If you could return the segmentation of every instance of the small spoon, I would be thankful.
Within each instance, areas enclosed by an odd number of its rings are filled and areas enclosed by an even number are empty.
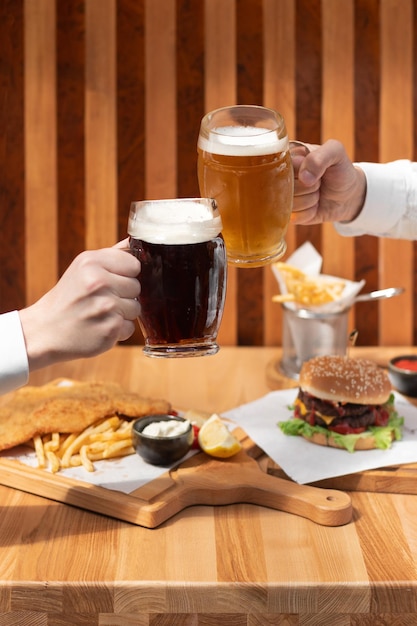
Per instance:
[[[389,298],[402,294],[405,290],[404,288],[388,288],[384,289],[378,290],[365,294],[359,295],[355,297],[354,302],[362,302],[375,300]]]
[[[352,349],[355,345],[358,337],[359,331],[356,329],[354,329],[348,336],[347,352],[347,356],[349,356],[349,353],[351,347]]]

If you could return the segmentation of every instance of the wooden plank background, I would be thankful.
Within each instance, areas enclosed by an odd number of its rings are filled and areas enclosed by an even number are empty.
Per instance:
[[[417,29],[417,0],[0,0],[1,99],[0,104],[0,312],[27,306],[52,286],[76,254],[84,249],[110,245],[125,236],[130,200],[197,195],[196,144],[200,119],[210,109],[233,103],[266,104],[283,113],[291,137],[317,143],[332,137],[342,140],[353,160],[384,161],[399,158],[417,159],[417,91],[416,39]],[[366,290],[403,285],[407,292],[395,300],[355,306],[350,324],[359,330],[358,345],[405,345],[417,341],[416,245],[412,242],[380,240],[374,237],[342,238],[329,226],[291,227],[287,237],[289,253],[309,239],[323,255],[325,272],[356,279],[366,278]],[[281,310],[270,298],[278,290],[270,268],[230,271],[226,311],[220,339],[224,345],[281,345]],[[141,343],[139,330],[130,342]]]

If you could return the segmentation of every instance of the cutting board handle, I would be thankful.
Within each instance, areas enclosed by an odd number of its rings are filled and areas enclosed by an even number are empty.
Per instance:
[[[350,496],[342,491],[324,489],[307,485],[301,485],[282,478],[277,478],[265,473],[261,480],[252,484],[252,502],[300,516],[322,525],[331,526],[339,526],[350,522],[352,518],[352,505]],[[246,474],[246,484],[250,487],[249,482],[250,476]]]
[[[350,522],[352,518],[352,506],[350,496],[344,492],[303,485],[269,475],[260,468],[257,462],[243,450],[233,458],[221,461],[207,457],[204,453],[198,454],[169,472],[169,479],[164,478],[164,483],[159,483],[158,479],[149,484],[146,490],[148,502],[141,505],[141,515],[147,518],[146,525],[154,527],[185,508],[194,505],[222,505],[244,503],[260,505],[304,517],[322,525],[337,526]],[[136,495],[144,497],[145,491],[141,488]],[[155,499],[149,490],[155,488]]]

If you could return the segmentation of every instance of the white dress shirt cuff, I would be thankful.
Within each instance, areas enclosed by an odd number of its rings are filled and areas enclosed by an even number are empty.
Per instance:
[[[397,224],[405,215],[410,198],[407,197],[411,186],[410,182],[415,176],[411,162],[407,160],[400,160],[385,164],[367,163],[360,163],[356,164],[365,172],[367,183],[366,199],[362,211],[356,219],[346,223],[340,222],[335,223],[336,230],[342,235],[346,236],[369,234],[377,236],[389,236],[394,233],[398,235]]]
[[[22,328],[18,311],[13,311],[0,315],[0,339],[2,344],[0,347],[0,395],[24,385],[28,382],[29,368],[25,342]]]

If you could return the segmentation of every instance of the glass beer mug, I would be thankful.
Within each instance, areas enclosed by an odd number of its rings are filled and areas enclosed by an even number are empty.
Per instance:
[[[215,354],[219,349],[216,339],[223,313],[225,299],[227,267],[225,246],[222,234],[222,222],[215,201],[207,198],[179,199],[132,202],[129,216],[128,229],[130,250],[141,262],[140,282],[141,290],[138,300],[140,305],[139,324],[145,340],[144,353],[149,356],[162,357],[183,357]]]
[[[226,107],[210,112],[202,119],[198,141],[198,177],[201,196],[215,198],[223,221],[223,235],[226,242],[228,262],[241,267],[256,267],[271,263],[282,257],[286,250],[285,235],[288,227],[293,201],[293,171],[289,148],[289,141],[284,120],[278,112],[264,107],[238,105]]]

